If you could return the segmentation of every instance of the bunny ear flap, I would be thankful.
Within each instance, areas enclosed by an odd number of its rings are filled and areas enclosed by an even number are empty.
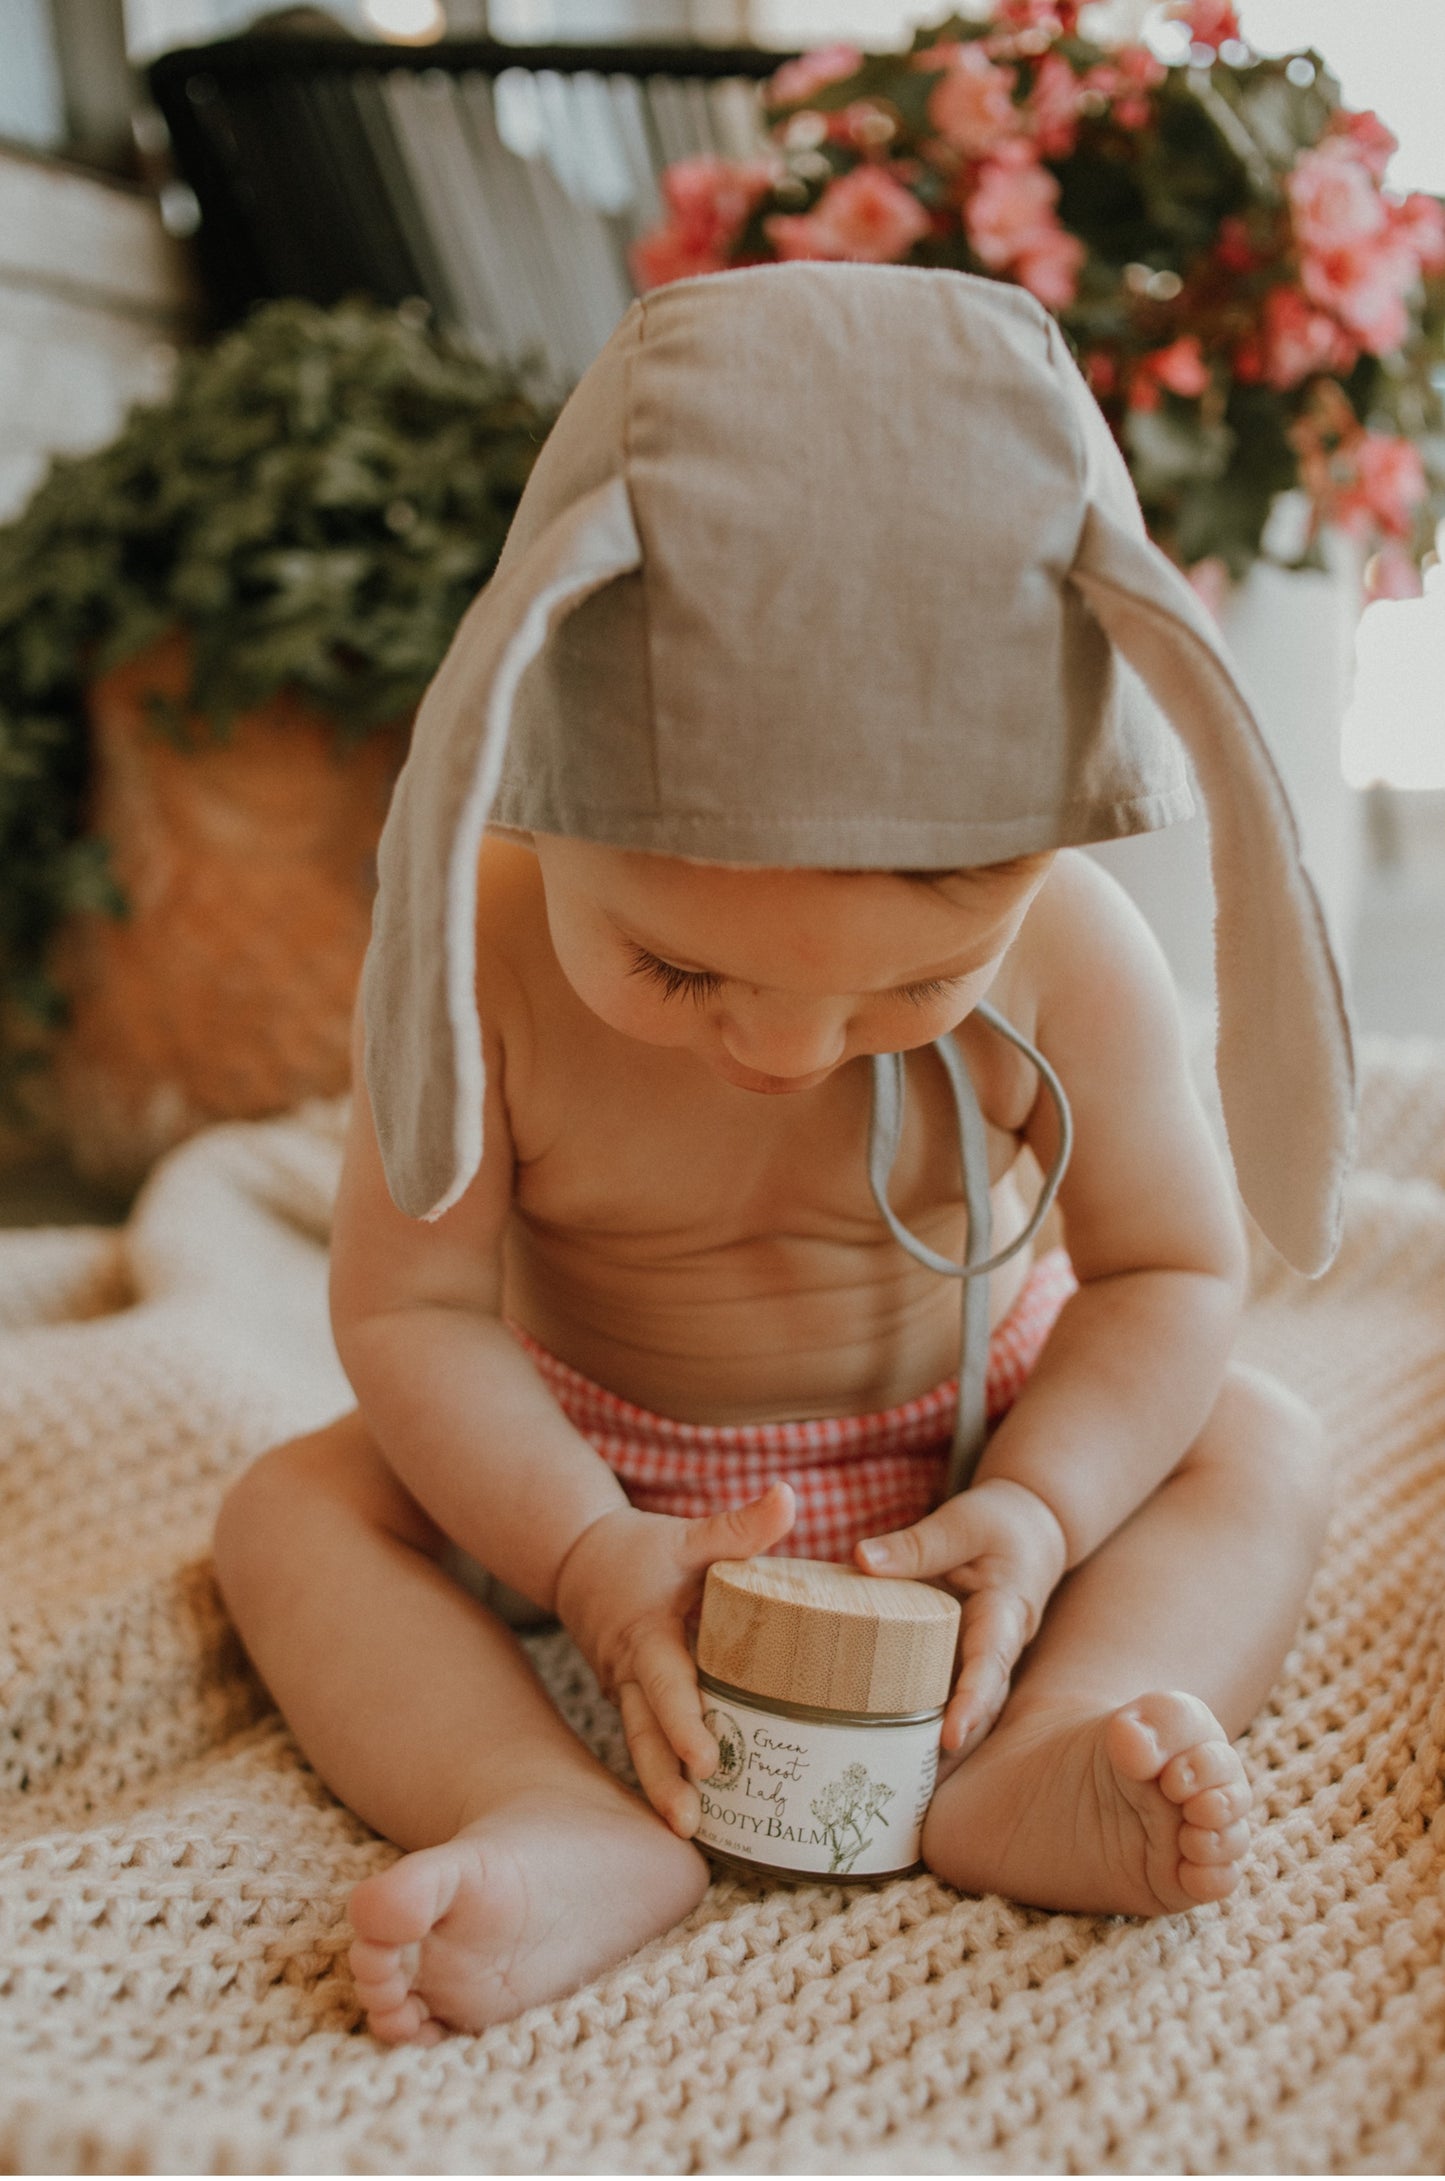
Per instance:
[[[366,1081],[388,1186],[398,1207],[415,1218],[436,1219],[458,1201],[481,1164],[484,1084],[481,1031],[475,995],[477,863],[484,829],[501,770],[518,684],[557,623],[597,589],[643,563],[626,484],[616,477],[565,508],[520,555],[500,569],[469,608],[419,709],[410,752],[393,797],[378,855],[378,892],[363,982]]]
[[[1215,944],[1218,1002],[1216,1065],[1225,1120],[1242,1197],[1264,1234],[1292,1265],[1311,1276],[1325,1269],[1337,1249],[1354,1128],[1354,1072],[1349,1025],[1337,969],[1315,891],[1302,865],[1293,811],[1222,644],[1191,587],[1141,531],[1137,536],[1093,501],[1088,505],[1071,579],[1119,652],[1141,678],[1186,748],[1206,804],[1216,908]]]

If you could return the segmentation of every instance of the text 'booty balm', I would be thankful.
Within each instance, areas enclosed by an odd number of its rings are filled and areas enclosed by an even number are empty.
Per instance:
[[[698,1785],[703,1810],[696,1845],[735,1865],[787,1878],[882,1879],[918,1868],[923,1819],[936,1781],[941,1713],[949,1697],[961,1609],[957,1599],[922,1583],[870,1576],[848,1566],[790,1557],[714,1562],[706,1576],[696,1659],[706,1724],[720,1745],[719,1767]]]

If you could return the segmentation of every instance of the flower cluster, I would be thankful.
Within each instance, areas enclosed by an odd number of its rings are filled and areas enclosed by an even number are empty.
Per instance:
[[[763,94],[769,149],[755,160],[689,159],[666,170],[667,220],[635,247],[634,270],[640,288],[740,264],[811,257],[950,266],[1023,284],[1057,316],[1126,454],[1154,535],[1184,565],[1238,578],[1256,556],[1274,495],[1301,486],[1312,510],[1307,560],[1325,523],[1340,526],[1373,551],[1373,587],[1397,595],[1420,588],[1415,562],[1445,511],[1445,462],[1422,451],[1445,444],[1445,208],[1432,196],[1391,194],[1383,180],[1396,140],[1374,114],[1348,111],[1317,54],[1261,58],[1245,43],[1233,0],[1173,0],[1178,52],[1168,63],[1144,43],[1102,48],[1080,32],[1080,0],[1000,0],[987,19],[961,17],[918,34],[910,52],[874,55],[836,44],[782,65]]]

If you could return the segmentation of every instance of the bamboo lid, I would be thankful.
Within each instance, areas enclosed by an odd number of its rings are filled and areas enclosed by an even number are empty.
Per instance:
[[[696,1654],[699,1669],[741,1690],[813,1708],[860,1713],[912,1713],[932,1710],[947,1702],[961,1611],[958,1599],[920,1582],[868,1575],[851,1566],[804,1559],[766,1556],[744,1561],[718,1561],[707,1570]]]

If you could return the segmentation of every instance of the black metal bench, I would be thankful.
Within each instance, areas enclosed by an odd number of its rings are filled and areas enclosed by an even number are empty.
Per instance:
[[[761,142],[756,88],[787,56],[754,48],[523,46],[458,39],[418,48],[333,39],[250,36],[164,54],[148,70],[152,94],[168,125],[177,166],[200,204],[199,252],[213,308],[224,323],[264,296],[296,295],[327,303],[357,292],[391,304],[422,297],[438,321],[482,351],[533,368],[539,379],[561,388],[579,376],[631,299],[628,246],[659,217],[658,175],[668,162],[697,153],[744,157]]]

